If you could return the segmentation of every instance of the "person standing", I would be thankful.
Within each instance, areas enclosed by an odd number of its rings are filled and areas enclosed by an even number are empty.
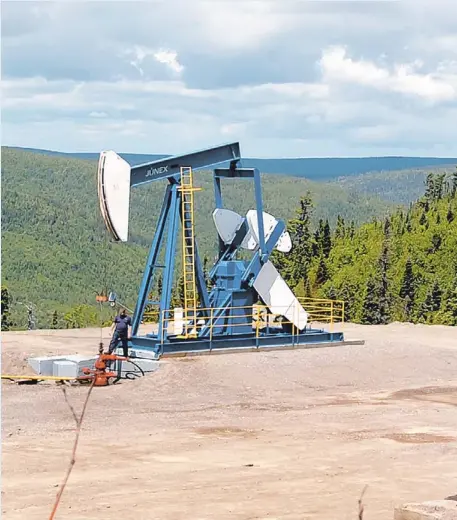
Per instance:
[[[113,334],[109,347],[109,353],[112,354],[120,341],[122,345],[124,357],[128,357],[128,328],[132,326],[131,318],[127,313],[125,309],[122,309],[119,315],[114,318],[112,328],[111,330]]]

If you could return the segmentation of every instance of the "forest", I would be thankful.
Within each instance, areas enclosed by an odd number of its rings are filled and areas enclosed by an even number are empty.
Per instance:
[[[339,216],[333,230],[327,220],[320,219],[317,228],[313,231],[310,225],[314,202],[309,194],[302,198],[295,218],[289,221],[288,227],[295,248],[287,256],[276,253],[274,262],[287,282],[302,296],[331,298],[345,301],[347,321],[364,324],[386,324],[396,321],[432,324],[457,325],[457,170],[451,175],[430,173],[427,177],[424,195],[406,209],[399,209],[382,219],[377,218],[356,228]]]
[[[455,279],[456,222],[455,173],[440,169],[435,171],[419,170],[367,174],[328,182],[317,182],[295,177],[262,175],[263,197],[266,211],[286,220],[294,242],[294,248],[289,255],[274,258],[283,275],[299,294],[343,298],[347,303],[347,319],[364,323],[404,320],[446,323],[452,313],[444,304],[451,300]],[[50,328],[94,326],[109,318],[112,308],[100,310],[95,304],[95,295],[103,290],[115,290],[122,302],[133,308],[165,186],[149,185],[132,193],[131,220],[131,237],[128,244],[111,243],[100,218],[96,192],[96,162],[66,157],[42,155],[21,150],[3,148],[2,153],[2,329]],[[200,252],[209,265],[214,255],[217,236],[210,216],[214,207],[211,177],[205,172],[196,172],[195,184],[204,188],[199,194],[196,230]],[[223,190],[226,206],[242,213],[253,207],[253,187],[247,183],[241,187],[230,181]],[[377,300],[383,304],[377,311]]]

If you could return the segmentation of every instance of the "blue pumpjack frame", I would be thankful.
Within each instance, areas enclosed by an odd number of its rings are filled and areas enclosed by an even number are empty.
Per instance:
[[[339,344],[344,341],[343,333],[315,329],[298,332],[294,334],[270,327],[266,330],[234,333],[232,328],[221,325],[227,322],[232,300],[230,291],[211,313],[212,317],[211,327],[207,323],[197,329],[197,338],[187,339],[175,334],[170,334],[165,323],[172,317],[168,314],[171,305],[179,222],[183,225],[180,183],[180,166],[186,166],[196,170],[218,165],[213,171],[213,182],[216,208],[223,208],[221,181],[225,178],[251,179],[254,183],[255,198],[259,235],[259,245],[251,260],[243,263],[235,260],[235,255],[248,230],[247,221],[245,217],[231,244],[225,244],[219,237],[219,248],[217,260],[209,273],[210,278],[214,281],[219,269],[230,263],[242,265],[239,290],[254,293],[253,284],[262,267],[268,260],[279,238],[285,229],[285,223],[280,219],[266,241],[263,220],[263,206],[260,171],[255,168],[243,168],[238,164],[241,158],[239,143],[231,143],[226,145],[181,156],[170,157],[132,168],[132,187],[163,179],[169,180],[140,286],[132,323],[130,346],[134,349],[153,351],[156,356],[195,352],[210,352],[214,350],[294,347],[298,345]],[[215,288],[208,292],[195,239],[193,246],[197,288],[201,308],[215,308],[216,295]],[[157,333],[141,335],[140,328],[146,308],[150,305],[158,305],[159,320]],[[162,292],[158,302],[149,299],[157,269],[163,270],[162,281]],[[157,264],[165,244],[165,260],[163,265]],[[207,310],[201,310],[195,319],[208,317]],[[191,245],[187,240],[186,247],[188,254],[192,251]]]

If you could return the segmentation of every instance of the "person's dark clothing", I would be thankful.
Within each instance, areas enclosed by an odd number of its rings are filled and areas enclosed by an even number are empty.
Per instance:
[[[120,315],[115,317],[114,322],[116,325],[115,330],[121,334],[125,333],[127,336],[128,332],[128,328],[131,324],[131,317],[129,316],[122,316]]]
[[[114,322],[116,325],[115,330],[110,343],[109,349],[109,353],[113,353],[116,348],[119,341],[121,341],[122,346],[123,350],[123,356],[128,358],[128,326],[131,325],[131,320],[130,316],[122,316],[120,315],[115,317]]]
[[[117,330],[115,330],[110,343],[109,350],[109,354],[113,353],[117,346],[119,341],[121,341],[122,346],[123,350],[123,355],[124,357],[128,357],[128,336],[126,333],[121,335]]]

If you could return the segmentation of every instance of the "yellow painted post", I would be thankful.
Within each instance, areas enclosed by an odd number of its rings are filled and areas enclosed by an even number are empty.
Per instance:
[[[345,325],[345,301],[342,301],[342,330],[345,330],[344,323]]]
[[[334,313],[333,312],[333,303],[334,303],[332,299],[331,302],[331,314],[330,318],[331,322],[331,332],[333,332]]]

